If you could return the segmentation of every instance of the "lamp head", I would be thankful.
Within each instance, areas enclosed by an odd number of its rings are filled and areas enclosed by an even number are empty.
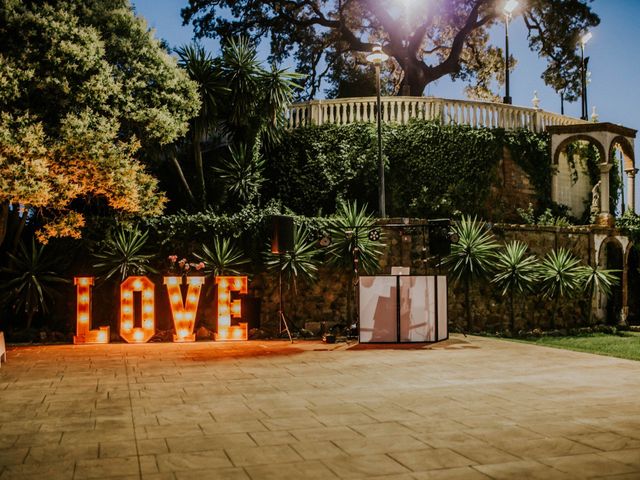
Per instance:
[[[503,9],[505,14],[509,16],[513,13],[513,11],[517,8],[519,4],[519,0],[507,0],[505,4]]]
[[[382,51],[382,47],[380,44],[376,44],[373,48],[371,53],[366,57],[367,61],[375,64],[379,64],[387,60],[388,60],[389,56]]]

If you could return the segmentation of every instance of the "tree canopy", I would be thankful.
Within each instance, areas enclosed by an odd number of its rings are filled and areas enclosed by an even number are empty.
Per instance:
[[[396,81],[398,92],[408,85],[411,95],[422,95],[426,85],[446,75],[469,82],[469,95],[481,98],[493,98],[491,85],[494,80],[502,82],[504,74],[504,52],[489,42],[489,29],[503,19],[504,0],[449,0],[443,1],[379,0],[189,0],[189,4],[182,12],[184,22],[193,24],[197,36],[226,37],[249,33],[255,38],[270,39],[272,59],[280,61],[289,56],[296,58],[298,71],[308,74],[305,93],[312,98],[325,78],[334,84],[334,91],[340,91],[339,82],[361,80],[361,73],[366,70],[364,57],[378,41],[390,57],[389,70]],[[580,91],[580,61],[577,51],[578,40],[582,31],[599,24],[599,17],[590,9],[591,0],[527,0],[515,14],[522,16],[527,27],[530,48],[548,61],[547,68],[542,74],[544,81],[558,91],[564,91],[566,99],[575,99]]]
[[[189,119],[197,113],[199,106],[196,86],[150,31],[142,19],[135,16],[127,0],[64,0],[34,1],[0,0],[0,208],[0,245],[6,232],[7,218],[10,211],[27,210],[41,219],[40,240],[57,235],[77,236],[84,222],[83,209],[92,204],[105,205],[122,213],[142,215],[161,213],[165,200],[154,178],[146,172],[136,156],[140,146],[151,149],[173,142],[187,132]]]

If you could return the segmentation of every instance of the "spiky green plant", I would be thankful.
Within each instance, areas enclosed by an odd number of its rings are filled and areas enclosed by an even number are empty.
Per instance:
[[[464,290],[464,299],[467,330],[472,330],[472,318],[470,296],[471,284],[475,281],[490,276],[494,263],[494,253],[497,245],[485,223],[474,217],[465,216],[460,221],[453,225],[452,230],[458,236],[459,240],[451,246],[451,253],[442,261],[449,269],[453,276],[456,283],[462,283]]]
[[[201,252],[193,255],[205,264],[205,272],[214,276],[239,275],[246,273],[246,269],[242,268],[249,263],[249,259],[246,258],[241,250],[228,238],[224,238],[214,237],[210,247],[203,244]]]
[[[551,319],[551,328],[556,328],[556,320],[560,299],[569,297],[578,291],[580,287],[580,261],[568,250],[564,248],[559,249],[550,251],[540,264],[538,269],[539,279],[539,287],[543,297],[553,301],[553,307]]]
[[[503,249],[499,250],[496,254],[494,268],[495,273],[492,282],[500,289],[503,296],[509,296],[510,329],[514,333],[516,328],[514,301],[516,296],[524,294],[532,289],[537,279],[538,262],[536,257],[532,255],[528,256],[526,254],[528,247],[525,243],[519,241],[515,241],[506,244]]]
[[[375,273],[379,268],[379,259],[384,250],[384,242],[370,239],[368,233],[376,225],[373,215],[367,213],[367,204],[358,209],[357,200],[352,203],[342,203],[335,216],[328,221],[328,230],[332,240],[331,245],[327,247],[326,252],[330,263],[343,267],[350,272],[350,283],[347,293],[347,319],[350,324],[353,318],[353,288],[355,284],[356,273]]]
[[[314,240],[310,238],[308,230],[304,226],[294,227],[293,244],[293,249],[289,252],[281,254],[273,254],[269,249],[265,255],[267,268],[273,272],[281,271],[287,284],[293,287],[295,293],[297,294],[298,280],[310,282],[315,280],[317,271],[320,264],[319,254],[320,252]]]
[[[613,287],[619,284],[619,279],[617,275],[620,270],[604,269],[597,265],[593,266],[586,265],[579,268],[578,273],[578,280],[581,288],[589,298],[589,324],[592,324],[593,316],[593,305],[598,292],[608,298],[611,295]]]
[[[264,178],[262,174],[265,166],[265,160],[259,151],[259,141],[252,150],[247,144],[243,143],[229,146],[230,157],[222,159],[220,165],[214,167],[214,170],[225,185],[227,191],[236,198],[246,203],[256,196],[264,180]]]
[[[5,281],[0,286],[0,298],[3,304],[9,306],[16,315],[26,315],[26,327],[30,329],[34,316],[39,312],[47,314],[51,302],[59,292],[59,287],[68,281],[57,272],[60,267],[60,257],[51,255],[48,247],[38,244],[33,237],[29,248],[21,241],[16,253],[6,253],[9,261],[8,266],[0,268],[0,274]]]
[[[157,270],[150,265],[151,260],[156,256],[152,254],[143,253],[147,245],[148,239],[148,231],[141,231],[138,227],[128,228],[120,225],[105,241],[98,245],[98,249],[92,254],[97,261],[93,266],[105,281],[119,273],[120,281],[132,275],[144,275],[148,273],[157,273]]]

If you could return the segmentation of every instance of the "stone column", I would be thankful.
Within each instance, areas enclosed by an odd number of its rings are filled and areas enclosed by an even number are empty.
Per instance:
[[[627,175],[627,210],[635,213],[635,177],[639,170],[640,169],[634,168],[632,169],[624,170]]]
[[[612,227],[614,223],[613,215],[609,212],[610,206],[610,187],[609,174],[613,164],[600,164],[600,213],[598,216],[598,225]]]

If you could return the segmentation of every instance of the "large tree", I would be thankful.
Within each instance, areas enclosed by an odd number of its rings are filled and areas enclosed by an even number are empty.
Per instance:
[[[335,82],[359,76],[352,69],[363,63],[365,53],[370,52],[375,42],[382,42],[391,59],[390,70],[397,73],[399,92],[409,90],[411,95],[422,95],[426,85],[446,75],[470,82],[471,96],[492,97],[491,84],[493,80],[503,81],[503,50],[490,44],[489,29],[504,18],[502,10],[506,0],[191,0],[182,13],[185,23],[192,23],[197,36],[223,37],[249,33],[256,38],[270,39],[272,56],[276,61],[292,55],[298,62],[298,71],[309,74],[306,93],[313,97],[326,74]],[[565,91],[566,98],[575,98],[579,91],[579,58],[577,54],[577,42],[581,32],[599,23],[599,17],[590,9],[591,0],[526,0],[515,14],[521,14],[528,29],[530,48],[548,60],[548,68],[541,74],[545,81],[555,89]]]
[[[49,237],[59,235],[77,236],[84,221],[83,212],[97,205],[127,214],[144,215],[160,213],[165,200],[154,179],[138,159],[138,148],[159,149],[187,133],[189,119],[195,115],[199,107],[196,86],[152,34],[143,20],[135,16],[127,0],[58,0],[38,1],[0,0],[0,245],[6,235],[8,218],[19,217],[16,239],[28,218],[40,226],[39,238],[45,241]]]

